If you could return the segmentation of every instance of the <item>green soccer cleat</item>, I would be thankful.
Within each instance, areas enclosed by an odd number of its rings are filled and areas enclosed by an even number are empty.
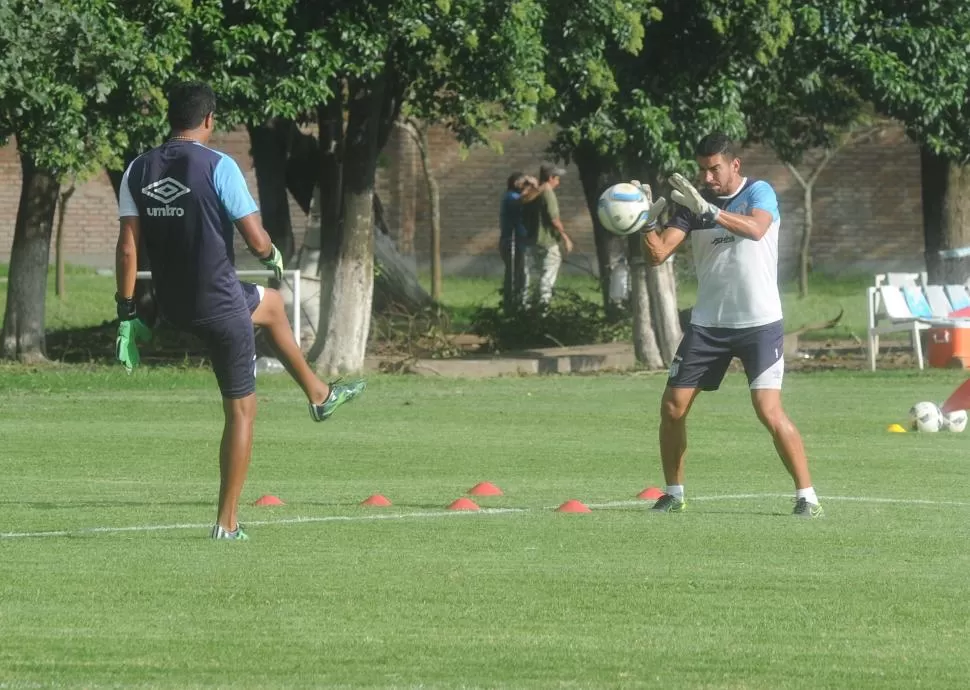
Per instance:
[[[330,393],[326,400],[320,404],[309,403],[310,414],[314,421],[320,422],[326,420],[335,412],[337,408],[359,396],[366,387],[366,383],[363,379],[350,383],[342,384],[339,379],[330,384]]]
[[[243,530],[241,526],[237,524],[237,529],[233,531],[229,531],[217,524],[213,528],[210,537],[214,540],[248,540],[249,538]]]
[[[658,499],[651,509],[652,512],[668,513],[681,512],[686,511],[686,502],[671,495],[666,493]]]
[[[818,504],[809,503],[806,498],[797,498],[793,512],[794,517],[806,519],[815,519],[823,517],[824,513],[822,507]]]

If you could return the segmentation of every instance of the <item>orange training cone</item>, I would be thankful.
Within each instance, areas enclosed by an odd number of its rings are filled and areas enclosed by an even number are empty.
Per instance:
[[[470,499],[466,498],[459,498],[446,507],[448,510],[463,511],[476,511],[480,509],[476,503]]]
[[[654,500],[658,499],[665,494],[661,489],[655,487],[648,487],[638,494],[636,497],[645,500]]]
[[[381,494],[374,494],[361,502],[361,506],[382,507],[391,506],[391,501]]]
[[[277,497],[273,495],[264,495],[258,499],[252,504],[255,506],[273,506],[286,505],[283,501]]]
[[[471,495],[482,496],[499,496],[503,495],[502,490],[498,487],[490,482],[485,481],[477,484],[466,492]]]
[[[555,512],[572,513],[587,513],[591,512],[590,508],[583,503],[577,500],[568,500],[557,508]]]

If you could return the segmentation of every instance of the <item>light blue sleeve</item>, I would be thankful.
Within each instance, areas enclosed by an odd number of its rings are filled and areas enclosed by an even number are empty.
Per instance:
[[[258,211],[258,206],[250,193],[245,179],[236,162],[230,157],[223,154],[214,171],[213,180],[215,189],[230,219],[234,221]]]
[[[134,162],[128,166],[123,175],[119,190],[119,218],[124,217],[139,216],[138,208],[131,194],[129,183],[129,173]]]
[[[759,180],[752,185],[750,190],[751,198],[750,208],[756,208],[768,211],[772,214],[772,218],[775,222],[780,219],[780,215],[776,193],[770,184],[764,181]]]

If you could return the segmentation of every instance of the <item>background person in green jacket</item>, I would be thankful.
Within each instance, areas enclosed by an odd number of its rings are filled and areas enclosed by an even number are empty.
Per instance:
[[[535,201],[525,204],[524,213],[526,225],[533,239],[531,243],[535,265],[539,272],[537,291],[537,301],[540,306],[548,306],[564,255],[573,250],[573,242],[564,230],[560,217],[558,200],[554,190],[559,187],[561,177],[566,170],[549,162],[541,164],[539,174],[540,192]]]

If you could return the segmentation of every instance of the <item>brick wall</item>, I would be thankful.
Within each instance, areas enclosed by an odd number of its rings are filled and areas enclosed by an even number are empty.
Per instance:
[[[899,129],[890,129],[878,140],[844,149],[831,161],[816,183],[812,258],[816,269],[827,271],[921,270],[923,264],[918,150]],[[498,235],[498,205],[508,174],[518,170],[536,173],[553,132],[546,128],[524,135],[505,133],[496,138],[504,152],[482,148],[462,152],[446,130],[434,127],[429,134],[432,165],[441,195],[442,252],[447,272],[487,275],[500,269],[495,247]],[[427,190],[415,144],[403,130],[396,129],[381,156],[377,181],[391,230],[402,252],[413,257],[418,266],[426,266],[430,241]],[[65,245],[69,260],[99,266],[113,266],[117,205],[106,174],[80,184],[67,207]],[[781,258],[785,276],[794,270],[802,227],[803,195],[800,185],[771,152],[757,146],[743,153],[744,171],[772,182],[778,192],[783,220]],[[596,265],[590,223],[576,168],[569,165],[558,192],[564,224],[578,246],[571,262],[590,269]],[[9,257],[19,197],[20,171],[14,147],[0,148],[0,261]],[[247,134],[243,131],[216,135],[211,144],[237,158],[255,194]],[[297,243],[302,239],[305,220],[298,206],[290,200]],[[806,177],[814,158],[810,156],[800,168]]]

